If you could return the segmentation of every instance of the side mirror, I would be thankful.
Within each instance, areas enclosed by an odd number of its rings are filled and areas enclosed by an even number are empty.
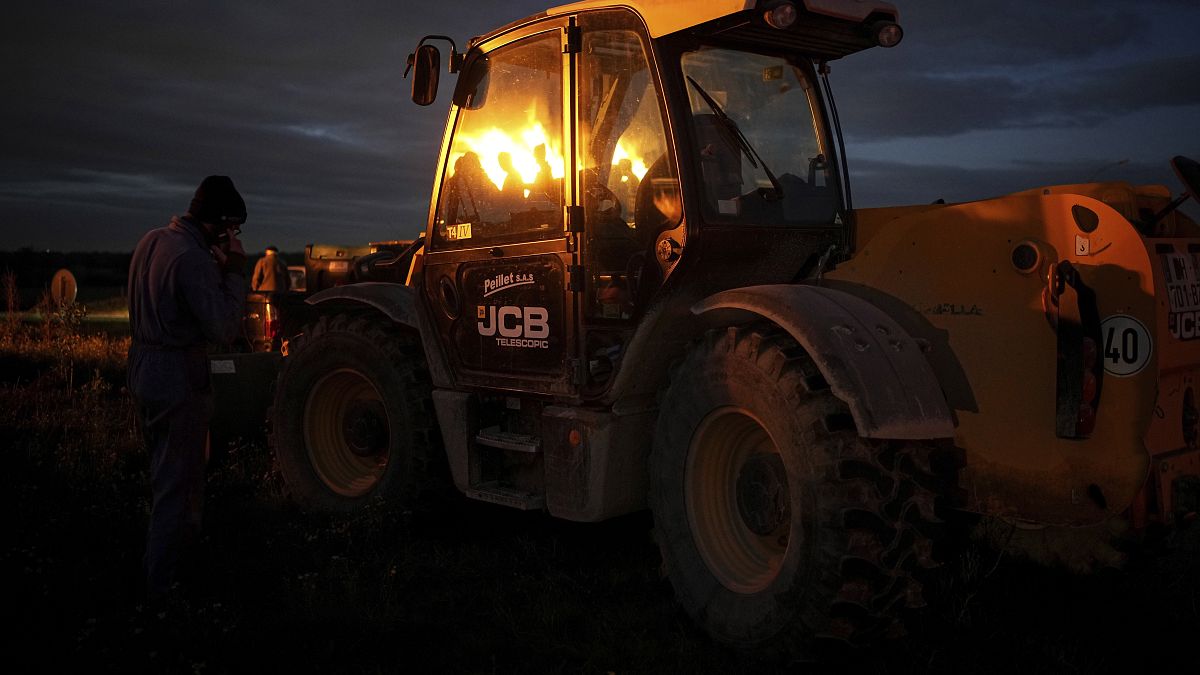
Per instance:
[[[417,48],[416,53],[409,56],[409,67],[412,71],[413,76],[411,94],[413,102],[419,105],[428,106],[435,101],[439,84],[440,70],[440,51],[432,45],[424,44]]]
[[[476,49],[472,49],[466,54],[453,96],[453,103],[462,108],[474,110],[483,106],[486,100],[488,88],[490,67],[487,55]]]
[[[1184,184],[1186,192],[1195,200],[1200,201],[1200,162],[1181,156],[1177,156],[1172,159],[1172,166],[1180,180]]]

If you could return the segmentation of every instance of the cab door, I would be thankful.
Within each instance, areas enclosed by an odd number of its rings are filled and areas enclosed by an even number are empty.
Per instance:
[[[469,61],[459,80],[477,84],[466,106],[452,108],[424,265],[424,289],[459,384],[530,393],[571,396],[576,389],[576,299],[569,280],[578,263],[564,215],[575,202],[571,138],[573,121],[567,96],[575,60],[567,46],[567,19],[541,22],[481,44],[482,55]]]
[[[652,46],[641,19],[628,8],[617,8],[580,13],[581,49],[576,79],[579,192],[585,226],[581,246],[585,287],[580,306],[584,399],[603,396],[626,361],[626,350],[646,307],[672,270],[686,240],[674,151],[665,121],[662,90],[654,67]]]

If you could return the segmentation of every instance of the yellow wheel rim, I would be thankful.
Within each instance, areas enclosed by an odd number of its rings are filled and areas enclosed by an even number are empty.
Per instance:
[[[765,428],[748,410],[733,406],[716,409],[707,415],[693,434],[686,461],[684,492],[686,510],[695,545],[711,573],[725,588],[738,593],[749,594],[765,590],[777,577],[789,544],[792,514],[790,494],[782,458],[776,445]]]
[[[318,478],[332,491],[347,498],[366,495],[380,480],[387,465],[390,445],[390,431],[382,397],[372,383],[362,373],[352,369],[341,369],[323,376],[310,390],[304,410],[304,441],[310,462]]]

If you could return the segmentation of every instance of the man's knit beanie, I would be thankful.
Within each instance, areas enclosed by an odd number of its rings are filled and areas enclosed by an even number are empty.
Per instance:
[[[202,222],[221,225],[238,225],[245,222],[247,213],[245,203],[229,176],[207,176],[198,187],[190,204],[189,213],[196,219]]]

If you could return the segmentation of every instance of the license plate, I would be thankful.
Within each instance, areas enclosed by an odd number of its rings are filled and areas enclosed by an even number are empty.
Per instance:
[[[1168,317],[1168,328],[1176,339],[1192,340],[1200,338],[1200,283],[1197,276],[1195,256],[1178,253],[1167,253],[1162,255],[1164,276],[1170,310]]]
[[[343,272],[348,270],[349,266],[349,261],[331,261],[329,264],[329,270],[332,272]]]
[[[1164,272],[1170,306],[1172,312],[1200,309],[1200,284],[1197,284],[1197,279],[1195,259],[1189,255],[1174,253],[1164,254]]]

